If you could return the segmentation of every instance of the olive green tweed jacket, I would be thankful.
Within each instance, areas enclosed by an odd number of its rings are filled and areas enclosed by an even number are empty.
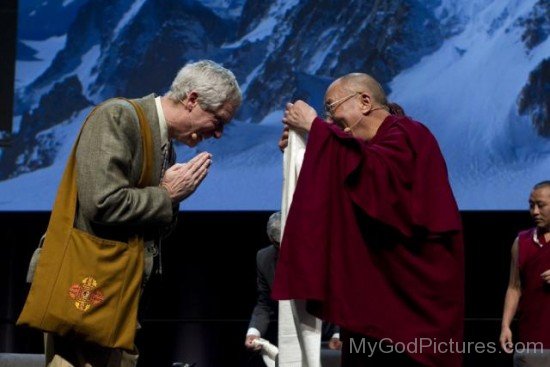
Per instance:
[[[153,141],[153,178],[151,186],[143,188],[135,187],[140,177],[143,157],[142,146],[138,117],[132,105],[121,99],[108,100],[96,109],[83,128],[76,152],[77,168],[78,209],[75,223],[76,227],[103,238],[124,241],[136,233],[144,234],[147,240],[157,238],[162,230],[172,223],[178,209],[173,207],[167,191],[159,186],[162,162],[162,157],[159,122],[153,95],[134,100],[142,107],[151,129]]]

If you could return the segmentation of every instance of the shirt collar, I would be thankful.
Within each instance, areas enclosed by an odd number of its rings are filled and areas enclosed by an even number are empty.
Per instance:
[[[155,98],[155,102],[158,116],[160,132],[161,143],[161,147],[164,148],[169,142],[168,134],[168,130],[166,121],[161,102],[161,98],[160,96]]]

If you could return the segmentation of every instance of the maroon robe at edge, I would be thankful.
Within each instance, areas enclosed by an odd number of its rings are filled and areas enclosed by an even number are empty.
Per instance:
[[[537,228],[520,232],[518,236],[518,265],[520,273],[521,285],[521,294],[518,311],[519,341],[523,343],[526,349],[528,347],[527,343],[542,343],[544,349],[550,349],[550,286],[541,278],[541,274],[545,271],[550,269],[550,242],[546,242],[543,236],[538,236],[539,242],[544,245],[541,247],[533,241],[533,232]],[[533,349],[540,348],[540,346],[530,345],[529,347]]]
[[[274,299],[307,299],[309,311],[316,316],[349,330],[380,340],[388,337],[394,343],[416,343],[418,349],[408,354],[415,360],[429,366],[455,367],[461,364],[461,353],[447,353],[443,348],[456,350],[463,347],[449,344],[463,342],[463,251],[460,219],[456,203],[449,185],[446,166],[436,140],[425,126],[406,117],[390,116],[384,120],[377,133],[369,142],[360,141],[345,133],[341,129],[318,118],[312,124],[303,163],[286,224],[272,294]],[[426,345],[432,340],[433,347],[420,349],[422,339]]]

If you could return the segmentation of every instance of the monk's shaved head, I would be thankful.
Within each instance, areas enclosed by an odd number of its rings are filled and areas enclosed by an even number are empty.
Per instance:
[[[534,185],[533,190],[536,190],[544,188],[550,188],[550,181],[543,181]]]
[[[386,95],[381,85],[374,78],[367,74],[363,73],[350,73],[336,80],[341,83],[344,88],[354,91],[363,92],[367,92],[376,103],[385,106],[387,105],[387,100]]]

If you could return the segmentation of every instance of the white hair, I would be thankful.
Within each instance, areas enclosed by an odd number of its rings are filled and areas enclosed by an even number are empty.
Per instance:
[[[234,75],[231,71],[210,60],[202,60],[197,62],[188,64],[181,68],[173,82],[169,91],[166,96],[172,100],[177,101],[184,100],[194,90],[198,95],[198,104],[205,110],[212,111],[216,111],[225,104],[228,103],[237,108],[240,106],[242,99],[241,91]]]
[[[270,217],[269,217],[267,225],[267,234],[271,242],[280,243],[281,239],[281,211],[273,213]]]

